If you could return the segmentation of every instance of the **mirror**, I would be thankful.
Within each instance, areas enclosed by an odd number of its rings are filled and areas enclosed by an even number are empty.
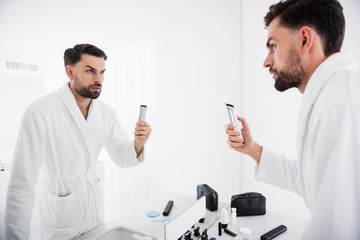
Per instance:
[[[116,111],[120,121],[130,137],[133,135],[133,129],[139,113],[140,104],[148,105],[147,120],[152,126],[153,132],[146,150],[146,162],[139,167],[128,169],[119,169],[109,159],[106,152],[101,154],[100,159],[106,162],[106,205],[113,207],[107,210],[107,219],[112,218],[120,212],[145,200],[158,193],[169,189],[195,196],[197,184],[206,183],[216,189],[222,188],[224,182],[232,182],[235,189],[240,189],[240,181],[233,181],[241,168],[238,156],[227,147],[224,126],[228,121],[224,104],[231,101],[241,112],[241,2],[236,0],[178,0],[172,1],[160,0],[116,1],[110,0],[101,2],[91,1],[72,1],[50,2],[43,0],[32,2],[21,0],[0,3],[0,31],[4,37],[0,49],[3,66],[0,70],[2,86],[6,89],[4,98],[8,100],[0,102],[1,111],[8,113],[1,118],[1,153],[0,157],[3,162],[10,163],[14,149],[22,115],[26,107],[35,100],[61,87],[67,80],[63,65],[63,54],[64,50],[78,43],[91,43],[103,49],[108,56],[104,86],[100,99],[110,104]],[[223,169],[224,165],[232,164],[232,168],[226,169],[227,174],[220,173],[218,169]],[[230,190],[224,189],[223,196],[226,201],[230,196]],[[7,68],[9,62],[15,67]],[[220,182],[218,175],[222,175]]]

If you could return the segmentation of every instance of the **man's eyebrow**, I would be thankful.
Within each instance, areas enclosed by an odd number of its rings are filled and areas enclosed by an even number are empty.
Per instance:
[[[84,66],[87,67],[91,69],[91,70],[95,70],[95,71],[97,70],[93,67],[89,65]],[[105,72],[106,69],[102,69],[104,70],[101,70],[101,72]]]
[[[87,67],[88,67],[93,70],[97,70],[96,69],[89,65],[84,66]]]

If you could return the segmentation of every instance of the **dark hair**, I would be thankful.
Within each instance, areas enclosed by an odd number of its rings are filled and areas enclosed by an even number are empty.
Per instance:
[[[87,54],[98,57],[103,57],[105,61],[107,58],[106,54],[102,50],[97,47],[90,44],[77,44],[72,48],[68,48],[64,53],[64,61],[65,67],[68,65],[74,65],[78,62],[80,61],[82,54]]]
[[[275,17],[280,16],[280,25],[293,29],[299,29],[303,26],[308,26],[313,28],[320,36],[323,43],[325,57],[340,51],[343,42],[345,30],[345,19],[343,13],[343,9],[340,3],[336,0],[289,0],[285,1],[282,1],[269,7],[269,11],[263,19],[267,28]]]

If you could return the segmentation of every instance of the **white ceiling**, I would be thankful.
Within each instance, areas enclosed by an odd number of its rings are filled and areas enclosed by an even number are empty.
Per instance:
[[[0,0],[0,55],[12,58],[27,57],[41,58],[47,52],[56,50],[61,51],[77,43],[86,42],[92,43],[101,47],[114,47],[151,35],[172,24],[182,19],[195,14],[221,0],[105,0],[63,0],[59,1],[39,0]]]

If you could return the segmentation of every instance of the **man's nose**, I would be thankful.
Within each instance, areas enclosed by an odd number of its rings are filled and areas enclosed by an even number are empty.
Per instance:
[[[96,73],[94,78],[94,82],[97,83],[102,83],[103,79],[103,75],[100,73]]]
[[[271,53],[270,51],[265,59],[264,64],[263,62],[263,66],[266,68],[269,68],[273,66],[273,58]]]

